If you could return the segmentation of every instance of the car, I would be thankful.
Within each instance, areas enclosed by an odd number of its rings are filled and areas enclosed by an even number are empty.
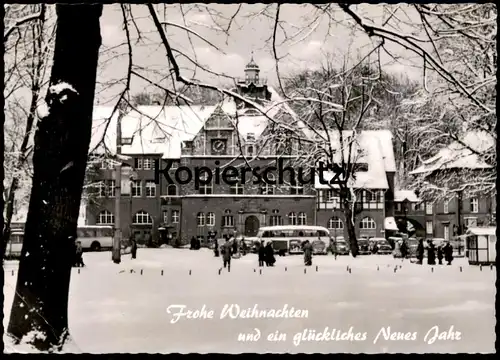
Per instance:
[[[313,254],[318,255],[326,255],[327,253],[327,247],[325,242],[321,240],[316,240],[312,242],[312,244]]]
[[[388,254],[392,254],[393,249],[392,248],[389,242],[384,238],[372,238],[371,241],[372,239],[374,245],[376,244],[377,246],[376,253],[379,254],[383,255]],[[375,253],[374,249],[372,247],[372,252]]]
[[[369,242],[367,239],[363,239],[363,238],[358,240],[358,251],[359,255],[367,255],[371,254],[371,252],[369,246]]]
[[[335,243],[335,244],[337,255],[349,255],[349,247],[346,241],[343,238],[339,239],[338,237]]]

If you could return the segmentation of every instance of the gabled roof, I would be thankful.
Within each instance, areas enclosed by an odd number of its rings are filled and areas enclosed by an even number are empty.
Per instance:
[[[292,110],[282,99],[274,89],[268,88],[272,95],[271,100],[262,105],[258,105],[257,116],[238,112],[234,99],[227,98],[219,104],[214,106],[190,106],[186,105],[176,106],[140,106],[124,115],[121,120],[122,136],[122,141],[127,138],[132,138],[132,145],[122,145],[122,154],[126,155],[141,154],[161,154],[163,158],[180,158],[183,141],[192,141],[202,129],[207,120],[216,109],[220,109],[231,117],[234,126],[244,138],[251,132],[257,138],[262,134],[270,122],[274,121],[302,132],[305,127]],[[90,152],[99,153],[105,152],[115,154],[116,150],[116,130],[118,115],[118,111],[110,118],[113,107],[98,107],[94,107],[92,136],[90,148]],[[290,115],[285,119],[280,118],[283,113]]]
[[[406,200],[410,202],[419,202],[421,201],[415,193],[414,191],[410,190],[395,190],[394,193],[394,201],[397,202],[402,202]]]
[[[347,146],[348,142],[348,137],[352,136],[353,131],[343,131],[344,147],[343,145],[345,160],[351,154],[351,162],[356,163],[366,163],[368,166],[368,171],[364,172],[357,172],[355,180],[351,178],[348,185],[351,187],[359,189],[363,188],[368,189],[388,189],[387,172],[394,171],[395,167],[394,155],[392,148],[392,136],[388,130],[376,130],[372,131],[359,131],[353,140],[353,145],[350,151]],[[339,163],[341,162],[340,143],[340,132],[331,130],[329,134],[332,148],[336,150],[333,160]],[[326,189],[333,186],[326,184],[320,184],[319,177],[316,177],[316,188],[321,189]],[[333,177],[333,173],[325,174],[324,177],[327,181]],[[321,134],[324,139],[326,134]]]
[[[412,175],[430,173],[437,170],[454,169],[484,169],[491,168],[490,164],[485,163],[476,152],[482,153],[487,151],[495,145],[496,140],[489,134],[485,132],[480,132],[476,131],[467,133],[461,142],[455,141],[438,151],[436,155],[424,161],[422,165],[409,173]],[[475,152],[471,151],[472,148]]]

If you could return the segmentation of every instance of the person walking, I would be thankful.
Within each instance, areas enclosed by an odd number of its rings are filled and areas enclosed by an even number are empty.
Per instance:
[[[77,240],[76,243],[76,249],[75,253],[76,257],[75,266],[78,267],[84,267],[85,265],[83,261],[83,249],[81,243],[81,241]]]
[[[435,245],[433,244],[432,240],[429,240],[428,245],[427,253],[428,261],[428,265],[435,265],[436,263]]]
[[[248,250],[247,243],[246,245],[245,239],[246,238],[242,237],[241,242],[241,251],[243,256],[245,256]]]
[[[417,248],[417,264],[418,264],[422,265],[424,256],[424,248],[423,239],[420,239]]]
[[[137,251],[137,243],[135,239],[132,239],[131,242],[131,259],[136,259]]]
[[[232,253],[232,247],[230,242],[226,237],[226,243],[222,245],[223,247],[223,254],[222,252],[223,258],[223,266],[228,269],[228,272],[230,272],[231,263]]]
[[[259,267],[260,267],[264,266],[264,263],[266,259],[264,242],[263,240],[262,242],[258,243],[258,253]]]
[[[403,240],[400,249],[401,255],[403,259],[406,259],[408,255],[408,248],[407,244],[405,240]]]
[[[311,244],[307,239],[304,243],[303,249],[304,253],[304,262],[305,266],[311,266],[312,264],[312,246]]]
[[[219,249],[218,240],[216,239],[214,239],[214,253],[215,257],[219,257]]]
[[[442,245],[439,245],[437,248],[437,254],[438,264],[441,265],[442,265],[443,255],[443,249]]]
[[[444,256],[447,263],[447,265],[451,265],[451,264],[453,260],[453,248],[449,241],[447,241],[446,244],[443,249]]]
[[[274,265],[276,261],[274,254],[274,250],[271,241],[269,241],[265,247],[265,260],[266,266],[270,266],[270,267],[274,266]]]

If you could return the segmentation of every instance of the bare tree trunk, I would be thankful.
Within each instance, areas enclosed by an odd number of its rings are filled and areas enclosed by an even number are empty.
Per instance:
[[[357,256],[359,250],[355,230],[355,225],[353,219],[353,209],[351,208],[351,204],[346,196],[342,200],[342,206],[346,224],[348,235],[349,245],[352,256],[355,257]]]
[[[39,121],[35,139],[35,148],[33,162],[34,172],[32,189],[16,288],[7,334],[14,338],[15,343],[21,342],[30,344],[42,351],[61,350],[69,334],[67,312],[70,277],[74,256],[74,243],[91,134],[93,105],[98,61],[98,53],[101,41],[99,20],[103,9],[103,5],[56,5],[57,17],[57,30],[49,93],[46,98],[50,114]]]

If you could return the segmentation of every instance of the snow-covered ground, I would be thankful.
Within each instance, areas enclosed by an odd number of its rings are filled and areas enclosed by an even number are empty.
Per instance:
[[[316,256],[305,274],[301,256],[277,257],[276,267],[258,269],[256,255],[251,254],[232,261],[231,273],[224,270],[218,275],[223,261],[208,250],[193,251],[182,249],[139,249],[137,259],[131,260],[129,255],[123,256],[121,265],[112,264],[110,252],[83,254],[87,267],[73,270],[70,289],[69,322],[75,350],[87,353],[234,353],[249,352],[334,353],[338,352],[357,353],[399,352],[482,353],[495,351],[495,290],[496,269],[469,266],[464,259],[457,259],[452,266],[420,266],[385,256],[342,257]],[[285,306],[308,311],[306,318],[285,318],[219,319],[225,304],[239,304],[242,308],[281,309]],[[366,333],[366,340],[326,340],[297,342],[296,334],[308,329],[323,332],[326,327],[344,332]],[[193,310],[204,308],[214,311],[213,319],[182,319],[172,324],[173,316],[165,309],[174,304],[182,304]],[[5,273],[4,327],[7,323],[17,276],[17,262],[8,262],[4,265]],[[416,333],[415,340],[385,340],[383,333],[374,341],[382,328],[391,332]],[[427,343],[434,333],[426,335],[436,325],[440,332],[461,332],[460,337]],[[262,335],[258,341],[238,341],[238,334],[255,333],[256,327]],[[286,333],[286,341],[267,341],[268,334]],[[6,352],[17,351],[6,346]]]

